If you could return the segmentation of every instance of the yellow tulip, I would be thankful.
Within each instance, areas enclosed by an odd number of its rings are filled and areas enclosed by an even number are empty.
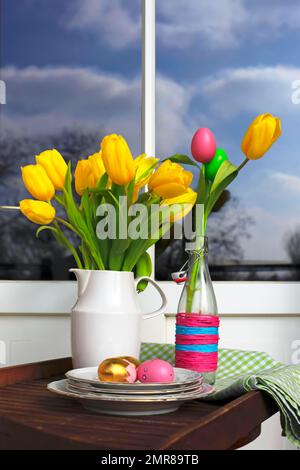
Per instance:
[[[46,202],[28,199],[25,199],[19,202],[20,209],[24,216],[32,222],[41,225],[47,225],[51,223],[55,217],[56,211],[55,213],[55,208]]]
[[[152,157],[147,157],[146,154],[142,154],[134,160],[136,171],[135,180],[135,184],[133,196],[133,202],[135,202],[137,198],[140,189],[147,184],[159,160],[158,158]]]
[[[280,136],[282,131],[280,118],[272,116],[272,114],[263,114],[256,117],[246,132],[241,145],[242,150],[246,157],[251,160],[255,160],[261,158],[269,149],[273,144]]]
[[[107,173],[113,183],[120,185],[126,185],[132,181],[135,175],[135,167],[133,157],[126,141],[123,137],[115,134],[111,134],[103,138],[101,145],[103,162]]]
[[[157,164],[159,160],[158,158],[152,157],[147,157],[146,154],[142,154],[134,160],[135,167],[136,171],[135,180],[135,184],[137,184],[141,187],[147,184],[151,176],[153,171]]]
[[[193,178],[193,174],[191,172],[187,171],[180,165],[167,160],[156,170],[150,178],[148,185],[150,190],[154,192],[157,195],[165,199],[173,198],[180,195],[185,193],[189,187],[191,183]]]
[[[161,204],[163,206],[169,206],[175,204],[191,204],[192,206],[195,204],[197,197],[197,193],[190,188],[188,188],[188,190],[184,193],[179,196],[171,198],[164,199]]]
[[[192,209],[197,199],[197,193],[190,188],[184,193],[179,196],[173,197],[169,199],[164,199],[161,204],[161,207],[170,206],[171,212],[171,222],[177,222],[185,217]]]
[[[97,184],[100,179],[105,173],[105,169],[102,157],[102,152],[100,151],[88,157],[88,161],[90,162],[91,167],[96,183]]]
[[[22,176],[23,181],[26,188],[33,197],[39,200],[44,201],[48,201],[52,199],[55,193],[55,189],[53,183],[49,178],[46,172],[42,166],[38,164],[34,165],[28,165],[21,168]]]
[[[74,175],[75,179],[75,186],[76,192],[81,196],[85,190],[89,188],[95,188],[97,182],[94,174],[92,164],[87,158],[86,160],[79,160],[76,167]]]
[[[165,199],[161,202],[161,207],[170,206],[175,206],[173,212],[171,216],[171,221],[175,222],[181,219],[187,215],[192,209],[196,201],[197,197],[197,193],[188,187],[188,190],[184,193],[179,196],[171,198]]]
[[[55,149],[51,150],[47,150],[36,156],[36,163],[41,165],[43,167],[54,186],[58,190],[62,190],[64,187],[65,179],[67,171],[67,165],[61,154]]]

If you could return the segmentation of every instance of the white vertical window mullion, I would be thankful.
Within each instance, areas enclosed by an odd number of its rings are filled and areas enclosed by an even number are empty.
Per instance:
[[[156,17],[155,13],[156,9],[156,0],[142,0],[142,120],[141,124],[142,152],[147,154],[149,156],[155,156],[155,88],[156,66]],[[155,263],[155,248],[153,247],[148,251],[151,256],[153,268],[152,274],[154,277]]]

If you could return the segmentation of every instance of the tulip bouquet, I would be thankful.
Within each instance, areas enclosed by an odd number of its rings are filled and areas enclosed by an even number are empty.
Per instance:
[[[21,172],[24,185],[33,198],[20,200],[18,207],[1,206],[2,209],[18,210],[33,223],[40,225],[36,232],[38,236],[42,230],[50,230],[56,239],[60,243],[72,253],[78,268],[87,269],[125,271],[135,271],[138,276],[149,276],[152,270],[151,259],[146,251],[170,229],[170,215],[172,224],[190,211],[195,203],[197,195],[190,187],[194,175],[182,167],[179,163],[168,160],[159,164],[158,158],[141,155],[134,159],[127,143],[123,137],[112,134],[103,138],[99,151],[85,159],[79,160],[73,176],[71,162],[67,163],[57,150],[47,150],[36,156],[35,163],[22,167]],[[144,229],[143,236],[138,237],[132,228],[138,225]],[[148,222],[158,215],[154,231]],[[108,218],[107,214],[112,207],[114,211],[114,220]],[[136,209],[142,205],[142,214],[137,214]],[[110,223],[111,227],[105,232],[104,227]],[[78,242],[74,243],[74,236]]]
[[[201,249],[200,240],[205,235],[208,218],[214,206],[227,186],[231,183],[249,160],[254,160],[263,156],[280,135],[281,131],[280,119],[268,114],[257,116],[247,131],[242,143],[242,149],[247,159],[238,167],[230,162],[225,151],[216,147],[216,142],[213,134],[209,129],[201,128],[194,135],[191,147],[193,159],[186,155],[176,154],[159,163],[159,159],[143,154],[134,159],[127,143],[123,137],[115,134],[104,136],[99,151],[85,159],[79,160],[73,176],[71,162],[67,163],[57,150],[47,150],[36,156],[35,164],[28,165],[21,168],[22,177],[25,187],[33,198],[21,200],[18,206],[0,206],[0,208],[18,210],[33,223],[40,225],[36,232],[38,236],[41,231],[50,230],[58,241],[72,253],[78,268],[95,270],[135,271],[138,276],[149,276],[152,270],[151,259],[146,251],[170,230],[170,225],[184,217],[196,203],[203,206],[203,215],[196,227],[196,249]],[[182,164],[195,166],[199,171],[199,178],[196,191],[191,189],[193,173],[185,169]],[[106,217],[110,207],[114,208],[115,222],[103,236],[104,228],[111,221]],[[199,267],[196,262],[189,287],[190,306],[194,291],[193,279],[196,279]],[[155,217],[156,222],[154,231],[151,222]],[[142,207],[142,214],[138,214],[137,207]],[[142,234],[137,232],[137,225],[141,228]],[[73,243],[74,235],[78,242]]]
[[[211,213],[213,208],[223,192],[237,176],[243,167],[251,160],[256,160],[262,157],[266,153],[281,134],[281,122],[278,117],[274,117],[270,114],[263,114],[256,117],[246,132],[241,145],[241,148],[245,156],[244,160],[238,167],[232,164],[229,160],[226,151],[221,148],[217,148],[215,138],[212,132],[206,128],[200,128],[194,135],[191,145],[191,152],[193,156],[193,161],[188,155],[175,155],[169,159],[174,162],[195,166],[199,169],[199,178],[197,188],[197,204],[202,204],[203,208],[203,215],[200,224],[197,224],[196,231],[195,250],[199,250],[199,255],[192,269],[188,287],[186,312],[191,312],[196,281],[201,261],[201,254],[203,238],[206,232],[208,218]],[[198,163],[202,164],[201,168]]]

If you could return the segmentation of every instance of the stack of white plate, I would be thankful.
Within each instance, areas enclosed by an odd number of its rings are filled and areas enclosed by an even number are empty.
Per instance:
[[[48,389],[52,392],[68,397],[77,399],[87,409],[94,412],[111,415],[149,415],[169,413],[176,410],[185,402],[206,396],[214,391],[214,387],[203,383],[203,377],[199,373],[179,368],[175,368],[175,378],[173,383],[157,383],[145,384],[138,382],[132,384],[126,383],[111,383],[99,381],[96,367],[69,370],[66,375],[67,379],[54,382],[48,384]]]

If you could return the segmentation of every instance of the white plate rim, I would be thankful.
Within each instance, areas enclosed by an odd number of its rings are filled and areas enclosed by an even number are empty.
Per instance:
[[[136,396],[130,399],[124,399],[124,396],[120,397],[121,396],[106,395],[101,397],[82,394],[67,391],[64,386],[67,382],[66,378],[61,380],[52,382],[47,385],[47,389],[51,392],[65,397],[74,398],[78,400],[91,400],[99,402],[111,402],[118,403],[120,402],[129,404],[130,403],[151,403],[174,402],[182,402],[199,399],[207,396],[214,392],[215,388],[211,385],[204,383],[201,387],[205,390],[197,395],[193,394],[184,396],[185,397],[180,398],[180,396],[172,396],[150,397],[147,399],[139,399]],[[58,388],[58,386],[63,386],[64,389]]]
[[[175,372],[179,371],[178,372],[186,374],[190,374],[190,379],[185,381],[180,382],[144,384],[139,382],[135,382],[134,384],[124,383],[101,382],[100,380],[96,379],[88,379],[79,377],[74,375],[74,373],[82,372],[87,370],[92,369],[97,371],[97,367],[89,367],[85,368],[74,369],[66,372],[65,376],[69,379],[75,380],[79,382],[86,383],[93,385],[102,386],[105,388],[109,388],[113,389],[124,388],[129,389],[134,387],[137,388],[152,389],[157,387],[161,388],[165,388],[170,386],[172,388],[179,387],[186,384],[196,383],[203,375],[197,372],[186,369],[174,367]]]
[[[107,387],[101,388],[79,382],[75,382],[71,379],[67,379],[68,385],[72,387],[79,392],[82,391],[83,393],[108,394],[132,395],[136,395],[138,396],[144,394],[150,395],[152,396],[166,394],[177,394],[188,391],[191,391],[203,384],[203,379],[199,380],[200,381],[190,384],[184,385],[181,387],[168,388],[164,389],[160,388],[156,389],[133,389],[125,388],[127,389],[117,388],[112,388]]]

